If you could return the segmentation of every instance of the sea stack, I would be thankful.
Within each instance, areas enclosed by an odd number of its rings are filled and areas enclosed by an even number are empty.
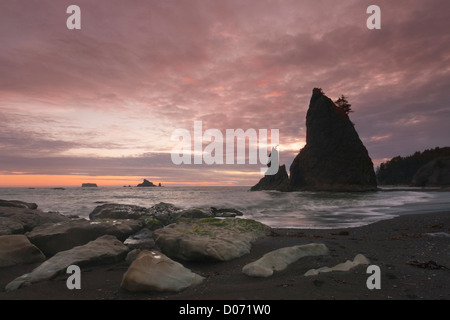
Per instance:
[[[328,191],[377,191],[377,183],[372,161],[366,149],[348,116],[342,109],[338,108],[334,102],[323,93],[321,89],[314,88],[306,118],[307,133],[305,146],[295,158],[290,168],[290,184],[291,190]]]
[[[143,183],[137,185],[137,187],[156,187],[156,185],[149,181],[145,179],[144,178]]]
[[[290,190],[289,178],[286,169],[286,165],[281,165],[283,166],[279,166],[278,172],[274,175],[265,175],[256,185],[251,188],[251,191],[272,190],[280,191],[285,192]]]
[[[98,187],[96,183],[82,183],[82,187],[85,188],[94,188]]]

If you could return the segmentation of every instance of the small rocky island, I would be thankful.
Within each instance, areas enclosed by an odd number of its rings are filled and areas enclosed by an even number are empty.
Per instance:
[[[142,183],[138,184],[137,187],[156,187],[156,185],[149,181],[145,179],[144,179]]]
[[[98,187],[96,183],[83,183],[82,186],[82,188],[90,188],[94,187],[94,188]]]

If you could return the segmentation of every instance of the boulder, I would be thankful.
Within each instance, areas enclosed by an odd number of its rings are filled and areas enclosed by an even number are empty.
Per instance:
[[[61,251],[68,250],[77,246],[83,245],[104,235],[111,235],[117,237],[120,241],[124,241],[129,236],[135,233],[142,228],[142,222],[137,220],[127,220],[95,221],[80,220],[71,220],[71,221],[53,224],[48,224],[37,227],[27,234],[31,242],[43,251],[46,256],[51,256]]]
[[[412,186],[419,187],[446,187],[450,186],[450,157],[441,157],[433,160],[429,162],[420,168],[415,174],[412,180]]]
[[[258,238],[267,234],[271,231],[270,227],[253,220],[243,219],[219,219],[215,218],[191,219],[181,218],[175,223],[154,231],[153,236],[157,245],[163,253],[172,258],[181,259],[187,261],[227,261],[241,256],[250,252],[252,242]]]
[[[212,214],[211,210],[207,210],[199,208],[192,208],[184,210],[181,212],[181,216],[187,218],[204,218],[213,217],[213,212]]]
[[[36,203],[29,203],[21,201],[15,200],[1,200],[0,198],[0,207],[14,207],[18,208],[37,209],[37,207],[38,207]]]
[[[175,205],[168,203],[161,202],[157,204],[148,209],[148,214],[158,220],[164,225],[168,225],[175,222],[176,221],[180,218],[183,213],[183,209],[175,206]]]
[[[179,263],[172,260],[160,252],[143,250],[132,263],[124,275],[121,284],[121,288],[133,292],[151,292],[155,291],[160,292],[170,291],[171,292],[178,292],[185,289],[190,286],[198,284],[202,282],[204,278],[194,273]]]
[[[328,191],[377,191],[376,178],[372,161],[353,124],[346,113],[339,109],[332,100],[323,94],[322,90],[315,88],[313,92],[306,118],[306,145],[295,158],[290,168],[290,186],[291,190]]]
[[[0,267],[4,267],[11,266],[19,264],[25,264],[39,262],[44,261],[45,257],[43,253],[35,246],[29,242],[28,238],[24,235],[5,235],[0,237]]]
[[[248,276],[257,277],[268,277],[272,275],[274,271],[280,271],[285,269],[289,265],[303,257],[308,256],[312,256],[327,255],[329,251],[327,247],[323,244],[312,243],[312,244],[294,246],[292,247],[288,247],[275,250],[268,253],[258,260],[248,264],[243,267],[242,272]]]
[[[89,220],[112,219],[138,219],[144,216],[149,214],[147,208],[134,205],[120,204],[104,204],[96,207],[89,215]]]
[[[348,271],[357,266],[362,264],[366,265],[370,264],[370,262],[364,255],[360,254],[356,255],[353,261],[348,260],[333,267],[324,267],[317,269],[312,269],[308,271],[303,275],[308,276],[312,276],[320,274],[318,273],[323,273],[335,271]]]
[[[211,207],[207,209],[203,208],[192,208],[184,210],[181,212],[181,216],[187,218],[204,218],[221,217],[225,218],[230,217],[243,216],[242,212],[236,209],[232,208],[220,208],[220,209],[213,207]]]
[[[230,208],[220,208],[218,209],[214,207],[211,207],[211,212],[214,217],[230,217],[243,216],[243,212],[240,211],[236,209]]]
[[[286,165],[279,166],[278,172],[274,175],[266,175],[254,186],[249,190],[253,191],[272,190],[287,192],[285,191],[290,191],[289,177],[286,170]]]
[[[17,234],[21,234],[25,232],[24,229],[23,224],[15,220],[5,217],[0,217],[0,236],[3,235]]]
[[[48,223],[56,223],[70,220],[69,218],[58,213],[52,212],[44,212],[40,210],[34,209],[15,207],[10,207],[0,206],[0,217],[5,217],[15,221],[16,223],[20,223],[23,227],[24,231],[26,232],[31,230],[37,226]]]
[[[124,244],[128,246],[131,249],[151,249],[155,246],[155,242],[153,239],[152,235],[152,231],[147,228],[142,229],[136,233],[128,237],[124,242]]]
[[[66,271],[67,267],[71,265],[76,265],[80,267],[102,264],[107,264],[117,262],[123,260],[129,249],[113,236],[107,235],[101,237],[82,246],[78,246],[68,250],[60,252],[44,262],[32,271],[17,278],[8,284],[5,289],[9,291],[17,290],[21,287],[30,285],[37,282],[50,279],[54,277],[58,274]]]

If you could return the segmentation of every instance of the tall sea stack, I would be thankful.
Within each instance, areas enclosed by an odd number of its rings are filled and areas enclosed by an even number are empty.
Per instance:
[[[295,158],[290,168],[290,189],[294,191],[299,190],[322,191],[368,191],[377,190],[376,178],[372,162],[367,151],[347,114],[342,109],[338,108],[332,100],[323,94],[322,90],[314,88],[306,118],[307,133],[305,146]]]

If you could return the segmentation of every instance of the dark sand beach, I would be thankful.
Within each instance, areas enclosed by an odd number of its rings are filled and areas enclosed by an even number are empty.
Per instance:
[[[184,266],[206,278],[201,284],[189,288],[179,293],[130,293],[120,288],[122,277],[128,267],[127,262],[81,268],[81,290],[68,290],[66,286],[67,274],[62,274],[51,280],[40,282],[13,292],[4,292],[5,285],[17,277],[32,270],[39,264],[24,265],[0,269],[0,300],[13,299],[25,300],[46,299],[56,300],[69,299],[95,300],[99,299],[138,300],[312,300],[349,299],[353,300],[390,299],[412,300],[416,299],[443,300],[450,300],[450,212],[407,215],[361,227],[346,229],[331,230],[275,229],[273,235],[259,239],[254,243],[250,254],[227,262],[215,263],[200,263],[182,262]],[[309,243],[323,243],[329,248],[331,254],[324,256],[302,258],[283,271],[275,272],[270,278],[253,278],[242,274],[242,266],[257,259],[273,249]],[[379,266],[381,271],[381,289],[369,290],[366,285],[367,278],[371,275],[366,273],[367,266],[361,265],[346,272],[321,273],[315,276],[305,277],[304,273],[310,269],[326,266],[331,267],[348,259],[352,260],[358,254],[363,254],[369,259],[371,264]]]

